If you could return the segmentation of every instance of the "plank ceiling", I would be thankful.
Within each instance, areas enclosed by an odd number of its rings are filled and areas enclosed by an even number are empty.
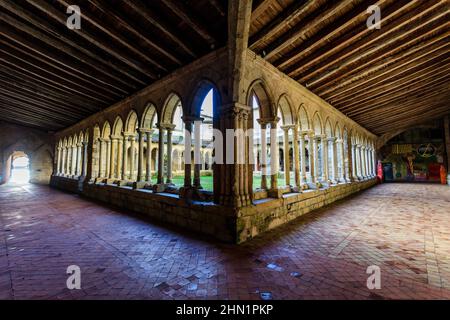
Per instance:
[[[335,107],[374,133],[380,135],[394,129],[404,128],[450,113],[450,92],[449,84],[450,70],[449,47],[449,0],[372,0],[368,1],[356,0],[329,1],[323,0],[254,0],[251,28],[250,48],[288,75],[327,101]],[[368,7],[376,3],[381,9],[382,24],[380,30],[369,30],[366,25]]]
[[[71,31],[66,26],[67,17],[66,8],[74,1],[58,0],[0,0],[0,100],[1,120],[46,130],[57,130],[71,125],[88,116],[117,102],[177,69],[216,49],[225,45],[227,34],[227,0],[162,0],[158,1],[136,0],[77,0],[76,4],[82,9],[81,30]]]
[[[72,31],[66,27],[66,7],[72,2],[65,0],[0,0],[0,120],[51,131],[62,129],[124,98],[205,54],[225,45],[227,34],[227,0],[76,0],[82,11],[82,30]],[[305,86],[369,130],[380,135],[389,131],[434,119],[450,112],[449,7],[449,0],[339,0],[254,0],[249,47],[288,75]],[[380,30],[369,30],[366,25],[366,9],[373,4],[379,5],[383,19]]]

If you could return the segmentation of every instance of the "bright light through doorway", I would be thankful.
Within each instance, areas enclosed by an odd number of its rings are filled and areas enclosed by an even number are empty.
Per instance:
[[[28,183],[30,178],[29,169],[29,159],[26,157],[19,157],[14,160],[12,166],[11,177],[10,182],[15,183],[21,184]]]

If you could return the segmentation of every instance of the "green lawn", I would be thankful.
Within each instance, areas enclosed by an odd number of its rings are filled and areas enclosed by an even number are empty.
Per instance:
[[[209,191],[213,191],[213,177],[211,176],[201,176],[200,180],[202,185],[203,189]],[[180,187],[184,185],[184,176],[175,176],[177,177],[173,177],[172,181],[176,186]],[[253,179],[253,183],[254,189],[259,188],[261,185],[261,176],[254,176]],[[285,184],[285,179],[283,178],[278,178],[278,186],[284,186]],[[270,177],[267,177],[267,183],[269,187],[270,185]]]

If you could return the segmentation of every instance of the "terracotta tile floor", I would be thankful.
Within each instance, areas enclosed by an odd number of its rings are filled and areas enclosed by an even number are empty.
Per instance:
[[[316,212],[240,246],[223,244],[149,221],[139,217],[45,187],[29,186],[0,186],[0,299],[103,299],[107,298],[130,299],[203,299],[207,298],[232,299],[433,299],[450,299],[450,188],[438,185],[385,184]],[[67,267],[74,264],[81,267],[81,290],[66,289]],[[366,268],[374,264],[381,268],[381,290],[369,290],[366,285],[367,277]]]

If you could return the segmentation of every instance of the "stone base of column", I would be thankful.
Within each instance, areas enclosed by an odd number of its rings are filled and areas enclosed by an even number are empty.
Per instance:
[[[300,186],[300,190],[303,191],[307,190],[309,189],[309,185],[306,183],[301,183]]]
[[[143,189],[149,185],[149,183],[145,181],[140,181],[138,182],[133,182],[133,189]]]
[[[128,185],[128,181],[126,180],[117,180],[113,183],[116,184],[118,186],[126,186]]]
[[[327,182],[327,183],[329,186],[333,185],[337,185],[338,184],[337,180],[335,180],[329,179]]]
[[[184,199],[186,202],[190,202],[193,200],[194,196],[194,188],[190,186],[188,187],[187,187],[184,186],[179,189],[179,195],[180,199]]]
[[[103,181],[107,184],[115,184],[116,180],[117,179],[109,178],[107,179],[106,179]]]
[[[277,188],[278,189],[272,189],[268,190],[268,196],[271,198],[282,198],[283,193],[281,189]]]
[[[160,193],[165,191],[167,187],[167,184],[163,183],[158,183],[160,184],[154,184],[152,187],[153,192],[156,193]]]
[[[99,183],[103,183],[105,179],[106,178],[95,178],[94,183],[98,184]]]

